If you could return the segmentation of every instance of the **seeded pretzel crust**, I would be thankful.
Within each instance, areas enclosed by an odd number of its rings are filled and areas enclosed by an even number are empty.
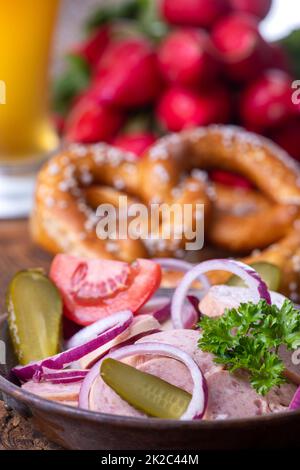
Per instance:
[[[133,154],[120,151],[113,147],[103,144],[85,146],[76,144],[70,146],[50,160],[41,170],[38,177],[34,208],[31,219],[31,232],[35,241],[48,250],[54,253],[65,252],[81,256],[94,257],[132,261],[138,258],[161,255],[168,256],[175,253],[180,254],[185,243],[185,239],[175,234],[171,222],[162,223],[158,228],[159,234],[171,227],[171,236],[170,240],[149,239],[145,240],[134,240],[129,238],[125,240],[100,240],[96,233],[96,225],[99,220],[94,210],[99,204],[108,203],[117,207],[119,196],[129,196],[128,205],[138,202],[149,204],[155,200],[148,201],[141,193],[141,184],[140,169]],[[192,225],[197,216],[196,211],[196,204],[201,203],[205,205],[207,215],[211,206],[206,182],[189,176],[184,186],[179,184],[177,189],[165,202],[172,204],[192,204],[193,212]]]
[[[282,291],[295,295],[298,290],[299,273],[289,258],[298,256],[299,237],[300,177],[299,167],[289,155],[267,139],[245,131],[236,127],[214,125],[170,135],[161,139],[147,151],[143,158],[137,160],[135,155],[118,150],[105,144],[85,145],[72,144],[51,159],[42,169],[38,178],[34,209],[31,220],[31,229],[34,240],[51,252],[65,252],[82,256],[131,261],[137,258],[156,256],[183,256],[185,239],[177,240],[175,236],[168,240],[99,240],[95,228],[98,221],[94,210],[99,204],[109,203],[116,207],[120,196],[129,196],[128,203],[142,202],[148,205],[155,203],[182,204],[189,203],[193,208],[193,225],[196,219],[196,204],[202,203],[205,207],[205,223],[206,237],[215,247],[228,250],[232,255],[266,247],[266,251],[247,258],[247,261],[264,260],[273,262],[283,269],[286,278]],[[239,192],[210,183],[204,171],[215,168],[237,172],[246,176],[258,190]],[[161,234],[167,227],[161,224],[158,229]],[[180,227],[171,227],[174,234]]]
[[[163,201],[168,197],[170,190],[174,188],[184,173],[197,169],[207,170],[216,167],[222,169],[237,172],[247,177],[262,192],[275,202],[286,204],[300,204],[300,172],[299,167],[296,163],[287,153],[267,139],[234,126],[212,125],[206,128],[199,128],[168,136],[162,139],[150,149],[146,156],[140,161],[141,179],[143,183],[141,188],[142,194],[149,200],[153,195],[153,190],[155,186],[155,192]]]
[[[31,220],[31,230],[34,240],[52,253],[63,252],[89,257],[100,257],[108,259],[119,259],[127,261],[142,257],[147,257],[147,252],[141,240],[100,240],[96,233],[96,225],[98,220],[93,209],[88,203],[85,191],[94,183],[125,190],[129,192],[137,192],[138,182],[137,166],[134,162],[135,156],[129,153],[120,152],[116,149],[103,144],[87,146],[73,144],[52,158],[41,170],[38,177],[34,208]]]
[[[299,207],[295,205],[274,203],[260,192],[256,190],[237,188],[233,188],[219,184],[215,184],[214,189],[216,194],[214,210],[210,226],[207,235],[211,243],[215,246],[226,249],[233,253],[248,253],[255,249],[263,249],[287,236],[294,222],[299,215]]]

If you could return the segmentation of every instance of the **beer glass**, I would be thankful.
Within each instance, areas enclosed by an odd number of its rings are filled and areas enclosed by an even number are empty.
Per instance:
[[[46,156],[58,146],[58,138],[49,117],[49,85],[48,81],[49,63],[53,32],[58,10],[59,0],[0,0],[0,218],[23,216],[29,212],[32,200],[34,185],[34,178],[37,170]]]

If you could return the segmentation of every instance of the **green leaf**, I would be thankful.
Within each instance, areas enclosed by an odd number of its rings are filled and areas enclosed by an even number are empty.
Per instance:
[[[168,25],[164,22],[160,16],[159,12],[158,1],[154,0],[138,0],[139,6],[139,10],[138,21],[140,30],[145,34],[154,40],[159,41],[166,36],[169,30]]]
[[[81,57],[74,55],[68,55],[66,58],[67,61],[65,70],[63,74],[55,80],[53,88],[53,107],[56,112],[63,114],[67,112],[73,100],[77,95],[88,87],[90,80],[90,69],[86,61]]]
[[[120,19],[137,19],[140,11],[140,4],[139,0],[128,0],[118,5],[104,5],[98,8],[88,19],[85,26],[86,30],[90,32],[99,27],[103,25],[114,21]]]
[[[202,335],[199,341],[199,349],[214,354],[216,363],[225,365],[231,373],[239,369],[246,370],[249,374],[251,383],[257,392],[264,395],[274,386],[279,385],[285,381],[283,374],[284,365],[277,353],[279,347],[282,343],[289,349],[297,349],[300,345],[300,314],[287,299],[279,309],[276,305],[269,305],[263,300],[257,304],[249,303],[242,304],[236,309],[226,310],[222,316],[218,318],[202,317],[199,325],[202,331]]]
[[[299,77],[300,75],[300,29],[298,29],[293,31],[287,36],[279,41],[279,44],[281,44],[288,55],[289,56],[295,77]]]

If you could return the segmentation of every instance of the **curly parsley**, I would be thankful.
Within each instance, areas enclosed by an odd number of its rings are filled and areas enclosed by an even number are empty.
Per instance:
[[[300,313],[290,301],[286,300],[280,309],[275,305],[269,305],[262,299],[258,304],[248,303],[241,304],[237,309],[226,309],[222,317],[214,318],[203,316],[199,323],[202,333],[198,346],[204,351],[214,354],[216,363],[225,365],[230,372],[240,369],[248,371],[251,384],[258,393],[264,395],[274,386],[284,383],[285,379],[283,375],[284,365],[278,354],[278,347],[283,344],[290,350],[296,350],[300,345]]]

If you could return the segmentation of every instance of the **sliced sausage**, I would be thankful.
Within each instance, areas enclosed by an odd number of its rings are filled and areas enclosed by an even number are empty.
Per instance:
[[[92,385],[89,398],[90,408],[91,410],[100,412],[126,416],[139,417],[147,416],[140,411],[135,409],[125,401],[107,385],[104,382],[100,376],[98,376]],[[189,372],[185,366],[176,360],[162,357],[149,360],[148,361],[138,365],[137,369],[156,376],[170,383],[191,393],[193,389],[193,382]]]
[[[300,351],[291,351],[287,349],[285,345],[281,345],[279,349],[279,355],[280,357],[284,363],[286,368],[285,373],[286,378],[290,381],[297,385],[300,385]]]
[[[137,343],[156,342],[167,344],[175,346],[190,355],[194,360],[206,378],[211,374],[223,369],[223,366],[215,364],[213,355],[212,354],[201,351],[198,346],[198,342],[200,337],[200,332],[195,330],[180,329],[176,330],[170,330],[146,336],[137,341]],[[137,365],[146,362],[154,356],[146,356],[142,355],[132,359],[130,364]]]
[[[102,357],[111,349],[123,342],[140,335],[142,333],[153,330],[160,330],[161,327],[159,322],[151,315],[144,314],[138,316],[134,318],[130,328],[126,330],[112,340],[105,344],[101,346],[97,349],[82,357],[78,362],[79,367],[83,369],[88,369]]]
[[[123,416],[140,417],[145,415],[134,408],[130,405],[124,400],[105,383],[99,375],[95,380],[90,390],[89,399],[89,409],[93,411]]]
[[[273,387],[271,391],[267,394],[266,398],[270,409],[273,412],[287,411],[290,403],[297,389],[296,385],[290,383],[286,383],[277,387]]]
[[[238,287],[223,285],[218,285],[216,286],[212,286],[200,302],[199,307],[202,314],[212,317],[217,317],[222,315],[225,309],[237,308],[242,303],[254,301],[254,298],[251,290],[245,287]],[[271,292],[271,302],[279,307],[281,307],[286,297],[276,292]]]
[[[74,400],[76,401],[59,401],[60,404],[67,405],[67,406],[76,407],[74,408],[78,407],[78,400]]]
[[[184,351],[192,357],[201,369],[206,378],[222,369],[221,366],[216,365],[213,361],[213,357],[210,353],[205,353],[198,348],[199,332],[194,330],[172,330],[153,334],[140,339],[136,343],[152,342],[156,342],[173,345]],[[174,359],[170,358],[152,355],[139,355],[126,360],[126,362],[140,370],[158,377],[191,393],[193,389],[193,382],[189,372],[185,365]],[[99,376],[95,381],[91,389],[90,396],[90,407],[92,410],[107,413],[117,414],[125,416],[146,416],[132,407],[115,393],[110,387],[106,385]]]
[[[245,288],[221,285],[211,287],[200,303],[200,311],[205,315],[212,317],[217,317],[221,316],[226,308],[237,308],[240,304],[253,300],[250,289]],[[291,381],[296,384],[300,385],[300,353],[298,359],[299,364],[294,364],[292,360],[293,352],[287,350],[285,346],[281,346],[279,350],[279,355],[286,367],[285,376]],[[281,307],[286,298],[282,295],[275,292],[271,292],[271,298],[273,303],[279,307]]]
[[[40,382],[28,381],[22,385],[22,389],[46,399],[54,401],[63,402],[74,402],[78,403],[79,393],[82,381],[72,383],[64,384],[55,384],[47,382]]]
[[[203,419],[211,420],[241,418],[255,416],[259,416],[266,413],[271,413],[265,398],[257,394],[245,377],[230,373],[226,371],[220,371],[209,376],[207,380],[208,394],[208,402],[205,414]]]

